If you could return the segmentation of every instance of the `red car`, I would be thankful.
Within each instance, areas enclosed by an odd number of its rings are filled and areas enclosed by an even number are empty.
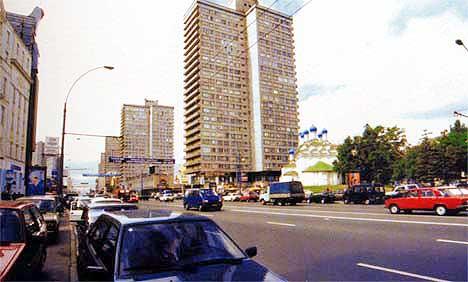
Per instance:
[[[420,189],[413,189],[402,195],[400,197],[387,199],[385,202],[385,207],[389,209],[390,213],[396,214],[402,211],[409,213],[414,210],[418,210],[435,211],[437,215],[455,214],[463,210],[467,210],[468,206],[468,196],[450,196],[434,188],[422,188]]]
[[[139,202],[139,198],[137,194],[131,194],[126,202],[131,203],[137,203]]]
[[[240,201],[243,202],[257,202],[259,198],[259,196],[254,192],[249,192],[244,194],[240,197]]]

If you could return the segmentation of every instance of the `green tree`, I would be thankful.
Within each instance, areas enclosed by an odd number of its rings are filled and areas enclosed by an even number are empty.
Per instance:
[[[377,182],[385,184],[389,182],[392,178],[394,166],[398,163],[403,156],[404,149],[406,145],[406,138],[403,131],[396,127],[386,128],[382,126],[371,127],[370,125],[366,125],[362,136],[348,137],[345,141],[338,149],[338,156],[335,165],[338,172],[342,174],[352,171],[359,171],[361,175],[361,179],[368,182]]]

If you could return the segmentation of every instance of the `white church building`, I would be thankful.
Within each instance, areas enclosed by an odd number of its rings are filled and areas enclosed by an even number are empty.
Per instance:
[[[333,144],[328,141],[328,132],[325,128],[318,134],[316,126],[312,126],[307,130],[300,132],[300,142],[298,148],[290,150],[290,163],[282,168],[282,173],[279,181],[300,181],[305,186],[337,185],[341,184],[341,177],[334,169],[333,163],[337,158],[337,149],[338,145]]]

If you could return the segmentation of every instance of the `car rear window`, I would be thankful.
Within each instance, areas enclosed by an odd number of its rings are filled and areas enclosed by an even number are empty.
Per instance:
[[[21,223],[19,215],[17,211],[8,209],[0,209],[0,242],[5,243],[17,243],[22,241],[22,234]]]

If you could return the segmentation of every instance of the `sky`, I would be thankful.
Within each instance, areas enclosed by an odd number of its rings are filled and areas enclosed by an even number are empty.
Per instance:
[[[284,9],[292,13],[304,4],[309,3],[294,15],[295,46],[299,99],[300,126],[303,130],[311,125],[328,129],[330,140],[338,144],[347,137],[362,133],[365,124],[404,127],[410,144],[416,144],[425,129],[436,135],[455,122],[454,110],[468,113],[468,52],[454,42],[459,38],[468,43],[468,0],[356,0],[352,1],[334,0],[264,0],[263,5]],[[41,55],[37,139],[42,140],[47,136],[59,136],[61,132],[63,104],[68,88],[80,74],[95,66],[112,65],[116,69],[112,71],[100,70],[90,74],[76,85],[68,101],[67,132],[109,135],[120,135],[120,112],[123,103],[142,104],[145,98],[157,100],[163,105],[175,106],[175,156],[177,164],[183,163],[183,17],[193,0],[164,1],[160,0],[4,0],[6,10],[28,15],[36,5],[44,9],[45,15],[39,26],[37,37]],[[69,135],[66,139],[65,164],[70,167],[96,169],[104,144],[103,138],[75,137]]]

